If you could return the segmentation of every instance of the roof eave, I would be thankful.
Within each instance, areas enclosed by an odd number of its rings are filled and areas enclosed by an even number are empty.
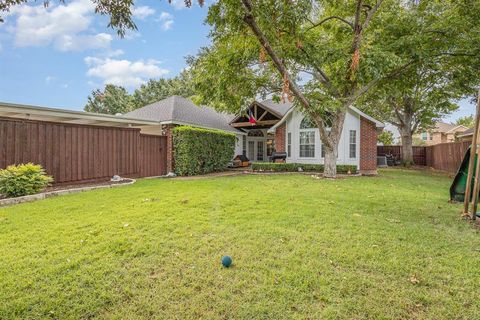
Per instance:
[[[230,133],[235,134],[246,135],[246,133],[242,132],[239,130],[228,130],[217,128],[187,122],[175,120],[167,120],[165,121],[161,121],[160,124],[163,125],[169,124],[182,125],[195,127],[213,130],[216,130]],[[236,128],[231,127],[234,129]]]
[[[131,118],[120,116],[101,114],[79,111],[43,107],[0,102],[0,116],[4,115],[6,117],[19,118],[24,119],[28,119],[33,115],[37,117],[46,119],[46,121],[62,122],[62,119],[69,119],[64,121],[69,121],[66,123],[75,123],[75,120],[87,120],[96,121],[104,123],[112,123],[138,125],[154,125],[159,123],[156,121]],[[50,119],[55,119],[56,121]]]

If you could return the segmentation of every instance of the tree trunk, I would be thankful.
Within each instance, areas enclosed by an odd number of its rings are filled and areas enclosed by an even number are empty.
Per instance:
[[[324,167],[324,177],[329,178],[335,178],[337,172],[336,168],[338,152],[338,144],[336,144],[333,148],[329,148],[324,145],[325,150]]]
[[[402,163],[407,166],[414,164],[413,157],[413,141],[412,134],[411,130],[407,129],[402,129],[400,133],[401,133],[402,151]]]

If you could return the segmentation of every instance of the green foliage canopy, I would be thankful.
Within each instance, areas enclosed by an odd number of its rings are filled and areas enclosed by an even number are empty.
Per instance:
[[[393,134],[391,131],[385,130],[380,134],[379,134],[377,139],[379,143],[383,144],[384,145],[393,145],[394,143],[394,139]]]
[[[456,120],[454,124],[457,125],[462,125],[469,128],[473,128],[474,126],[474,121],[475,123],[474,116],[472,115],[467,116],[461,117]]]
[[[185,70],[175,77],[170,79],[152,79],[135,90],[132,97],[133,99],[133,105],[135,109],[140,108],[144,106],[164,99],[174,95],[181,96],[188,99],[194,95],[194,90],[190,72]]]
[[[133,102],[132,98],[124,87],[108,84],[107,84],[103,91],[99,90],[99,89],[92,91],[91,95],[88,97],[88,101],[84,108],[85,111],[89,112],[109,114],[125,113],[133,110]]]

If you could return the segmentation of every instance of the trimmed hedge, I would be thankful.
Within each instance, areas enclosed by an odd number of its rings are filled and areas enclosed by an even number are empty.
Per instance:
[[[252,170],[257,171],[263,171],[286,172],[297,172],[298,168],[302,168],[306,172],[324,172],[324,165],[320,164],[311,164],[289,163],[252,163]],[[346,174],[350,171],[350,173],[357,173],[357,165],[337,165],[337,173]]]
[[[207,173],[225,170],[233,157],[236,139],[234,133],[228,133],[216,130],[210,130],[187,126],[180,126],[173,129],[173,141],[174,147],[173,151],[174,155],[175,173],[178,175],[187,176]]]

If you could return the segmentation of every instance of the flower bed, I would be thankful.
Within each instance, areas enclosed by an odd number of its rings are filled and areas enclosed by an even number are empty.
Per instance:
[[[324,171],[324,165],[320,164],[311,164],[289,163],[252,163],[252,171],[261,171],[284,172],[296,172],[300,171],[309,172],[318,172],[320,173]],[[357,165],[337,165],[337,173],[343,174],[347,174],[349,173],[353,174],[357,172]]]

